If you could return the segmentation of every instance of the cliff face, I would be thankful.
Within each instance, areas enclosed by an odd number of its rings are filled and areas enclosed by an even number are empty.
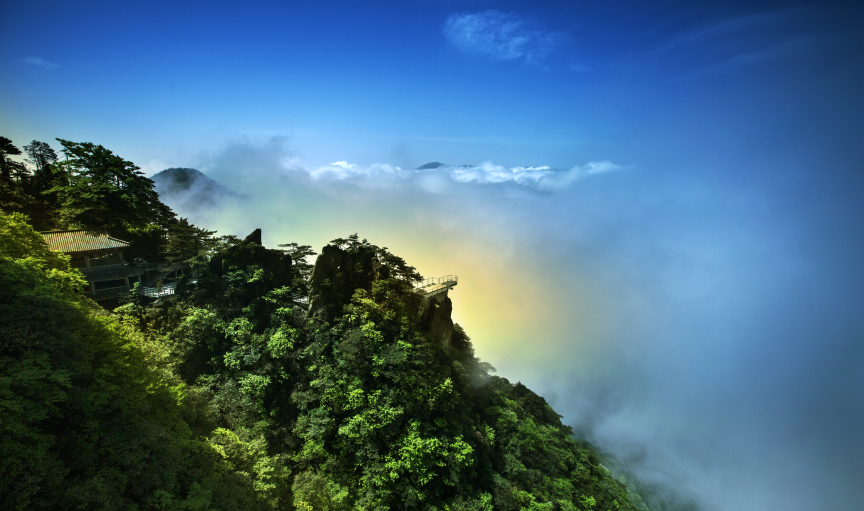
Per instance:
[[[356,289],[370,290],[375,279],[386,278],[386,269],[381,266],[373,249],[365,247],[350,252],[333,245],[327,245],[322,250],[316,261],[310,280],[310,315],[316,313],[328,321],[341,313],[343,306],[349,304]]]
[[[433,338],[439,341],[444,347],[446,352],[450,352],[453,350],[452,341],[454,329],[454,325],[451,318],[452,308],[452,303],[446,292],[423,300],[423,303],[419,312],[419,330],[425,332],[429,332]]]
[[[386,266],[382,265],[373,249],[362,247],[349,252],[332,244],[323,248],[316,261],[310,281],[310,314],[317,314],[328,321],[341,314],[342,308],[350,303],[356,289],[371,291],[374,281],[389,278],[389,272]],[[445,292],[427,299],[423,299],[418,311],[418,331],[429,333],[450,352],[454,329],[454,325],[451,318],[452,303]]]

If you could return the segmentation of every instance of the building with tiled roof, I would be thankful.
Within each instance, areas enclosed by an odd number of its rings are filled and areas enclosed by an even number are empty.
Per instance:
[[[49,231],[41,233],[50,250],[62,252],[71,256],[71,266],[81,270],[91,286],[89,294],[95,301],[117,298],[129,292],[130,286],[129,277],[135,277],[140,282],[143,271],[130,267],[125,263],[122,250],[130,246],[128,242],[109,236],[106,232],[98,230],[73,230],[69,231]]]
[[[42,232],[43,237],[48,245],[50,250],[55,251],[59,251],[67,254],[82,253],[91,253],[105,250],[124,249],[128,247],[129,243],[112,237],[103,231],[93,230],[72,230],[68,231],[50,231]]]

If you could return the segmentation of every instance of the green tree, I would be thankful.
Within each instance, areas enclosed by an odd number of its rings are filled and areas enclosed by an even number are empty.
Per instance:
[[[34,167],[31,186],[31,193],[39,193],[47,190],[52,187],[53,176],[51,166],[58,158],[56,153],[47,143],[35,140],[23,147],[29,158],[25,161]]]
[[[154,187],[154,182],[145,176],[136,165],[118,156],[102,146],[87,142],[80,143],[57,139],[63,146],[64,160],[54,163],[53,167],[58,180],[50,192],[56,194],[60,203],[60,219],[68,228],[104,228],[116,235],[157,230],[167,227],[175,216],[169,207],[160,201]]]
[[[380,264],[389,270],[390,276],[407,283],[412,283],[422,281],[422,277],[417,270],[413,266],[409,266],[404,259],[389,252],[387,247],[379,247],[368,242],[365,238],[360,240],[358,234],[354,233],[346,239],[340,238],[330,241],[330,244],[344,249],[350,253],[355,253],[360,250],[365,248],[372,249],[375,253]]]
[[[224,235],[214,238],[209,248],[210,253],[211,255],[224,252],[230,248],[237,245],[243,241],[237,235]]]
[[[310,245],[300,245],[294,242],[285,244],[279,244],[280,249],[291,256],[293,268],[297,270],[297,276],[294,280],[293,286],[296,291],[303,295],[308,295],[308,285],[314,265],[308,260],[318,254],[312,249]]]
[[[208,231],[189,223],[187,218],[180,218],[178,221],[170,223],[167,230],[167,241],[165,249],[169,259],[175,261],[183,261],[198,260],[214,244],[213,235],[217,231]]]
[[[76,291],[88,286],[79,270],[69,268],[70,257],[62,253],[50,251],[43,237],[28,224],[28,219],[25,215],[15,212],[8,214],[0,213],[0,238],[3,242],[0,246],[0,260],[15,260],[20,264],[44,273],[46,278],[52,282],[54,286],[67,291]]]
[[[0,178],[3,182],[12,184],[12,173],[20,167],[20,165],[9,157],[11,155],[21,155],[21,150],[13,144],[9,138],[0,136]]]
[[[34,178],[25,164],[13,160],[8,156],[21,154],[20,150],[12,144],[8,138],[0,136],[0,210],[7,212],[18,212],[23,213],[32,219],[33,223],[43,230],[53,228],[53,208],[49,201],[38,193],[34,196]]]

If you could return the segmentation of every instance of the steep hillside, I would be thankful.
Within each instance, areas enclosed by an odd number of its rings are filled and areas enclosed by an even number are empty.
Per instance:
[[[281,253],[260,247],[260,235],[256,233],[211,262],[208,271],[185,296],[144,309],[129,306],[122,313],[135,317],[168,343],[173,363],[186,382],[207,394],[216,422],[243,442],[263,445],[273,472],[259,474],[283,473],[285,489],[281,497],[304,509],[632,509],[625,487],[612,478],[589,447],[577,443],[545,400],[523,386],[490,374],[490,367],[476,359],[467,334],[449,318],[452,305],[446,293],[426,300],[412,290],[420,275],[402,259],[354,237],[323,247],[309,281],[309,305],[297,298],[284,276],[287,263],[278,263]]]
[[[68,270],[68,258],[51,256],[40,237],[18,217],[3,217],[7,238],[20,238],[20,250],[0,254],[0,404],[5,408],[0,439],[0,504],[5,509],[228,509],[635,510],[626,488],[605,469],[590,446],[579,443],[547,402],[524,386],[491,374],[492,368],[475,357],[468,335],[450,319],[452,304],[445,293],[426,299],[414,289],[421,276],[402,259],[353,235],[324,247],[308,280],[302,277],[303,259],[261,246],[261,231],[222,247],[177,286],[177,295],[155,301],[138,295],[110,315],[73,291],[82,282],[76,270]]]

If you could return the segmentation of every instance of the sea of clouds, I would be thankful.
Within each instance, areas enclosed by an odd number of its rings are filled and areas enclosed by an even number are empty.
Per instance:
[[[350,181],[364,187],[373,186],[383,186],[397,179],[416,182],[426,189],[433,191],[438,189],[435,177],[445,177],[455,183],[486,185],[497,184],[514,184],[525,188],[542,192],[552,192],[560,190],[587,176],[622,169],[621,165],[605,161],[593,161],[564,170],[554,169],[549,166],[525,166],[507,167],[487,161],[477,165],[452,166],[444,164],[428,169],[404,169],[394,165],[378,163],[367,165],[338,161],[311,169],[308,174],[315,180]]]

